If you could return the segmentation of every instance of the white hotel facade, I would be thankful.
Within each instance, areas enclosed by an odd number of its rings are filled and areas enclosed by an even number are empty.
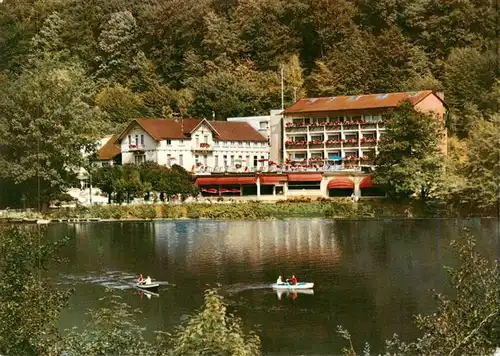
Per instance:
[[[149,161],[155,162],[160,165],[171,166],[176,164],[196,174],[209,174],[213,172],[231,171],[236,172],[252,172],[267,167],[269,156],[269,146],[266,139],[246,122],[209,121],[205,119],[185,119],[173,120],[151,119],[140,119],[132,121],[129,125],[114,141],[108,144],[118,146],[121,153],[121,164],[139,164]],[[112,159],[103,155],[100,161]]]

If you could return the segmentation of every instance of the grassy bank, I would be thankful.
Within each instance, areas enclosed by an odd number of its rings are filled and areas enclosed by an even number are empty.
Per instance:
[[[314,217],[344,219],[399,218],[442,217],[449,217],[454,215],[453,213],[440,211],[426,207],[422,208],[414,204],[398,204],[389,202],[385,200],[370,200],[354,203],[349,199],[328,199],[312,200],[305,197],[292,200],[280,201],[274,203],[253,201],[224,203],[195,203],[177,204],[113,205],[59,209],[48,211],[41,215],[35,214],[23,214],[11,217],[23,218],[68,219],[118,219],[122,220],[133,219],[180,219],[184,218],[193,219],[260,219],[298,217]]]

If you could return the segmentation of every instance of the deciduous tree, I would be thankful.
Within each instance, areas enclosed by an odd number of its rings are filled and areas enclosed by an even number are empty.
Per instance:
[[[423,200],[428,199],[436,188],[442,174],[443,160],[438,147],[443,129],[437,118],[431,115],[416,111],[411,102],[405,101],[396,109],[391,112],[386,123],[386,132],[381,141],[378,155],[375,161],[377,167],[374,174],[375,181],[386,186],[388,194],[393,198],[404,199],[415,193]]]

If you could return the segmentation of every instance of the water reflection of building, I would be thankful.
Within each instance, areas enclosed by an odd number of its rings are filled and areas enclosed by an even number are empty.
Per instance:
[[[340,257],[340,251],[337,246],[331,227],[332,223],[319,220],[276,220],[272,221],[236,221],[228,222],[212,221],[184,222],[159,224],[156,229],[156,236],[155,243],[157,251],[166,255],[171,259],[175,256],[183,257],[187,270],[202,270],[208,268],[215,268],[218,274],[232,265],[247,266],[254,271],[261,271],[264,264],[274,264],[278,261],[299,264],[306,264],[311,266],[336,263]]]

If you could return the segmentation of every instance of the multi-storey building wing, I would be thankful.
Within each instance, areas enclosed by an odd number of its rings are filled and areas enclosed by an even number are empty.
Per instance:
[[[378,154],[378,144],[385,130],[385,121],[388,109],[395,108],[405,100],[409,100],[414,106],[416,110],[434,114],[438,120],[444,121],[446,106],[441,96],[429,91],[422,91],[346,96],[302,99],[288,108],[284,112],[283,156],[286,161],[298,166],[320,166],[327,170],[346,169],[372,165],[374,155]],[[446,134],[440,147],[446,155]]]
[[[228,170],[253,170],[266,167],[269,156],[269,148],[267,140],[247,123],[239,122],[209,121],[205,119],[185,119],[173,120],[151,119],[138,119],[132,121],[129,125],[117,138],[114,143],[120,146],[122,164],[139,164],[149,161],[168,166],[177,164],[189,171],[200,173],[222,172]]]

